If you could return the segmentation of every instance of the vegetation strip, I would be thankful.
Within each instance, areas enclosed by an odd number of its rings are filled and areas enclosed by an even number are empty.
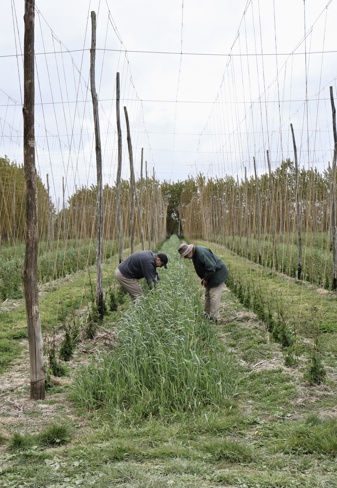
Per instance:
[[[13,389],[1,398],[0,451],[1,460],[0,485],[6,488],[48,488],[63,488],[77,486],[107,488],[113,486],[122,488],[178,486],[182,488],[213,488],[220,486],[243,488],[336,487],[336,426],[335,412],[337,384],[333,370],[336,366],[335,356],[330,357],[330,369],[325,384],[311,386],[303,381],[302,371],[305,365],[301,363],[295,368],[285,367],[280,344],[270,341],[270,334],[263,323],[227,290],[224,295],[221,309],[222,321],[212,332],[224,341],[226,347],[220,346],[223,355],[237,358],[235,362],[231,362],[235,388],[221,409],[210,405],[192,412],[183,409],[166,415],[144,415],[144,404],[138,413],[136,407],[127,409],[121,414],[102,404],[88,411],[83,406],[79,414],[65,397],[72,389],[70,378],[60,378],[48,393],[47,400],[33,403],[26,400],[27,390]],[[167,313],[163,298],[170,294],[177,297],[177,327],[181,318],[193,322],[195,316],[188,307],[183,311],[178,307],[180,300],[186,305],[186,294],[194,298],[194,312],[202,312],[200,295],[202,291],[189,262],[178,260],[177,264],[186,278],[185,287],[181,295],[167,270],[163,271],[158,287],[146,298],[152,303],[153,313],[141,311],[147,322]],[[103,357],[118,353],[117,341],[112,349],[101,342],[99,333],[96,340],[88,340],[79,347],[69,362],[73,377],[81,374],[81,363],[88,363],[88,355],[99,368]],[[104,319],[104,330],[114,336],[115,331],[132,326],[136,309],[125,303]],[[172,241],[172,251],[166,248],[171,264],[175,258],[176,246]],[[227,252],[220,248],[216,252],[225,258]],[[167,358],[160,354],[158,360],[165,364]],[[177,272],[172,264],[172,271]]]
[[[225,402],[232,397],[235,390],[233,367],[217,337],[214,325],[204,318],[201,306],[199,289],[190,269],[190,273],[177,253],[178,239],[171,238],[170,242],[164,245],[163,250],[170,255],[168,270],[161,271],[159,284],[142,300],[122,315],[118,323],[118,336],[117,347],[89,367],[78,376],[75,385],[74,397],[79,405],[85,406],[90,410],[103,408],[116,418],[119,413],[133,421],[148,416],[162,416],[166,418],[180,412],[194,412],[205,409],[222,408]]]

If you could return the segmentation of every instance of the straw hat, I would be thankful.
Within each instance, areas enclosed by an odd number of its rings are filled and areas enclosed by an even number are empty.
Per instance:
[[[194,244],[191,244],[183,243],[179,246],[178,251],[182,258],[186,257],[189,253],[195,249],[195,248]]]

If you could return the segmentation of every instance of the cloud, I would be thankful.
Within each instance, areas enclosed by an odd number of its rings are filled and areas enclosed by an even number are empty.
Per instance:
[[[114,0],[60,0],[56,3],[36,1],[36,112],[37,166],[44,182],[47,174],[53,181],[54,200],[61,198],[62,178],[66,180],[69,195],[78,186],[95,184],[94,130],[90,88],[91,11],[95,11],[97,18],[96,85],[99,101],[101,134],[103,153],[104,183],[113,184],[116,176],[117,158],[116,115],[116,73],[120,72],[124,178],[129,176],[129,167],[123,106],[127,107],[132,135],[136,175],[140,175],[140,155],[142,147],[150,175],[153,167],[158,180],[181,180],[201,172],[211,177],[243,174],[245,168],[251,171],[254,156],[261,171],[266,170],[265,152],[269,149],[274,167],[293,154],[289,123],[294,124],[302,165],[324,167],[331,161],[332,135],[329,87],[333,86],[336,95],[336,77],[335,20],[337,16],[337,2],[322,0],[311,2],[280,0],[272,2],[253,0],[169,0]],[[23,2],[8,1],[2,6],[0,50],[1,81],[0,86],[0,123],[2,152],[12,160],[23,163],[22,101],[23,93]]]

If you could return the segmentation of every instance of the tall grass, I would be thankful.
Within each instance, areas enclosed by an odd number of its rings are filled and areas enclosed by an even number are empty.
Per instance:
[[[115,350],[95,361],[79,374],[75,382],[72,396],[76,402],[90,410],[102,408],[106,412],[114,416],[119,413],[130,418],[143,418],[170,415],[175,412],[195,412],[204,408],[220,408],[233,394],[236,388],[233,362],[225,351],[218,338],[215,326],[203,318],[199,287],[190,263],[182,261],[177,255],[178,239],[173,237],[164,247],[169,256],[169,270],[160,270],[161,279],[156,287],[146,297],[130,308],[119,318],[118,345]]]

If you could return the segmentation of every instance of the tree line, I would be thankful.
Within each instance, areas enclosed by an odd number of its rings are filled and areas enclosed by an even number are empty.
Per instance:
[[[149,247],[170,234],[185,235],[188,239],[199,238],[218,241],[221,236],[248,238],[276,234],[280,236],[296,231],[298,214],[300,210],[303,230],[313,232],[328,232],[331,228],[331,218],[332,180],[330,167],[321,174],[317,169],[300,169],[297,176],[294,163],[288,159],[272,172],[246,177],[241,180],[232,176],[220,178],[207,178],[201,174],[179,182],[160,182],[153,177],[140,178],[135,183],[137,203],[133,220],[134,234],[139,241],[143,234],[144,246]],[[97,186],[82,187],[69,197],[62,209],[57,211],[46,187],[38,175],[37,179],[38,197],[38,220],[40,240],[57,239],[89,239],[95,237],[96,225]],[[5,158],[0,158],[0,213],[1,223],[0,240],[12,242],[24,240],[25,224],[25,184],[23,167]],[[116,187],[105,185],[103,189],[103,239],[117,239]],[[128,239],[133,231],[130,227],[132,191],[130,181],[123,180],[120,187],[123,228],[123,235]],[[299,194],[299,207],[295,204]]]

